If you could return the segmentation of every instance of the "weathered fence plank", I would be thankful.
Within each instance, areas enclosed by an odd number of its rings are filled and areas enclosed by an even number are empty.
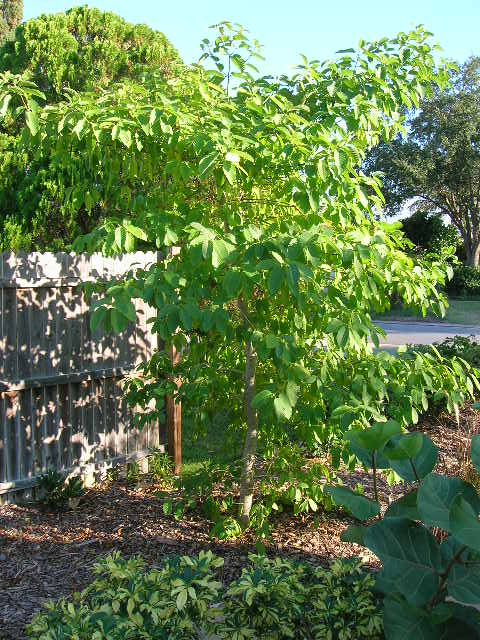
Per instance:
[[[99,473],[113,462],[144,457],[148,446],[160,446],[159,427],[165,432],[164,425],[152,424],[141,433],[130,429],[133,415],[123,397],[121,383],[124,376],[151,355],[156,346],[156,339],[147,320],[154,312],[141,302],[137,302],[137,323],[118,336],[107,335],[100,329],[90,330],[89,307],[79,286],[84,282],[120,278],[137,268],[145,268],[159,260],[156,252],[131,254],[107,259],[97,253],[91,256],[60,253],[0,254],[0,501],[33,487],[39,475],[52,467],[60,471],[86,474]]]

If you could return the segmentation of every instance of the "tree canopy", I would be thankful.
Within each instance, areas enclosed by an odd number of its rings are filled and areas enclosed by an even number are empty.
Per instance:
[[[406,218],[402,219],[402,228],[406,236],[414,245],[414,251],[422,254],[435,252],[438,253],[444,248],[452,247],[457,254],[459,248],[462,243],[456,227],[450,224],[445,224],[442,215],[438,212],[426,211],[418,207],[411,215]]]
[[[63,13],[42,16],[28,21],[17,28],[14,39],[5,43],[0,49],[0,70],[30,76],[46,96],[42,103],[53,104],[66,98],[70,90],[100,92],[111,84],[123,80],[140,80],[141,75],[154,72],[165,79],[179,74],[182,64],[176,51],[163,34],[144,25],[131,25],[114,14],[84,7],[79,7]],[[76,235],[91,231],[109,208],[109,201],[97,201],[94,207],[85,206],[74,210],[65,199],[65,177],[59,174],[73,170],[74,159],[67,168],[51,162],[47,155],[40,157],[27,148],[19,149],[18,125],[7,117],[0,126],[0,250],[58,250],[68,247]]]
[[[47,102],[55,102],[63,98],[65,90],[72,89],[79,91],[98,90],[125,77],[134,77],[153,70],[167,76],[173,73],[180,63],[178,53],[163,34],[141,24],[132,25],[113,13],[83,6],[74,8],[62,13],[44,15],[26,22],[16,31],[14,40],[6,43],[0,51],[0,71],[10,71],[16,74],[28,72],[36,84],[45,94]]]
[[[16,86],[25,106],[24,144],[68,170],[62,173],[66,198],[76,212],[107,200],[112,203],[111,215],[76,247],[113,253],[132,251],[139,247],[156,247],[169,256],[165,263],[135,273],[123,282],[106,285],[94,311],[93,324],[103,322],[107,329],[122,330],[135,316],[133,299],[142,298],[156,310],[152,325],[164,345],[145,366],[144,378],[131,381],[129,400],[148,409],[142,419],[162,416],[165,394],[173,391],[169,345],[185,350],[178,372],[182,375],[178,395],[198,420],[213,407],[228,411],[230,425],[245,432],[239,518],[247,524],[252,506],[257,439],[291,428],[321,439],[329,437],[325,424],[327,407],[344,430],[353,424],[364,425],[379,414],[368,389],[376,371],[384,379],[382,359],[352,368],[367,375],[348,386],[347,397],[333,383],[334,376],[345,374],[345,353],[360,357],[371,352],[370,338],[378,343],[378,330],[369,313],[388,308],[392,293],[425,311],[431,305],[442,313],[444,299],[434,286],[447,278],[441,255],[436,262],[415,261],[403,252],[403,236],[398,227],[377,221],[373,212],[384,204],[379,179],[365,175],[360,168],[366,152],[382,135],[391,140],[402,127],[401,106],[418,100],[433,80],[441,84],[447,79],[444,68],[436,69],[426,33],[422,29],[372,43],[361,42],[357,51],[347,50],[325,63],[304,61],[293,75],[276,80],[259,77],[252,63],[259,54],[241,28],[224,23],[215,42],[204,41],[206,64],[186,69],[185,74],[172,80],[152,75],[141,84],[125,83],[99,93],[72,93],[67,101],[43,109],[28,101],[29,87]],[[9,95],[15,82],[6,77],[2,95]],[[135,186],[116,180],[117,175],[128,176]],[[138,184],[157,185],[139,193]],[[412,418],[414,411],[409,404],[404,413]]]
[[[3,42],[12,36],[16,28],[22,20],[23,16],[23,0],[0,0],[0,47]]]
[[[366,165],[369,172],[382,171],[387,213],[396,213],[413,199],[412,208],[448,216],[459,232],[463,242],[467,264],[478,267],[480,257],[480,58],[473,57],[457,70],[451,72],[451,83],[449,87],[435,89],[432,95],[423,99],[418,110],[413,108],[408,121],[406,139],[399,134],[393,141],[380,144],[369,155]]]

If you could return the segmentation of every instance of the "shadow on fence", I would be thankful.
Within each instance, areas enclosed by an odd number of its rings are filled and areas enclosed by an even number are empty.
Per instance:
[[[91,332],[89,305],[85,300],[79,285],[87,281],[110,280],[124,277],[136,269],[146,268],[158,259],[157,252],[131,254],[107,259],[97,253],[90,256],[61,253],[0,254],[0,497],[33,487],[36,477],[48,468],[89,475],[127,457],[143,457],[148,446],[159,446],[159,426],[151,425],[140,433],[129,428],[133,414],[122,397],[121,382],[124,376],[149,357],[156,345],[156,336],[151,333],[147,320],[154,313],[141,301],[137,302],[137,322],[118,335],[106,334],[100,329]]]

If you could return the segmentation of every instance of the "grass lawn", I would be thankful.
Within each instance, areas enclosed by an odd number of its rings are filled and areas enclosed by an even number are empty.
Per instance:
[[[210,426],[206,433],[196,437],[192,423],[186,420],[182,426],[182,475],[185,479],[193,475],[200,469],[203,464],[207,463],[223,465],[230,463],[239,458],[242,448],[242,436],[239,434],[229,434],[224,424],[214,425]]]
[[[411,311],[400,306],[392,307],[391,311],[376,318],[383,320],[400,320],[431,321],[470,325],[480,325],[480,300],[462,299],[450,299],[448,308],[444,318],[439,318],[433,314],[428,315],[424,318],[420,315],[416,315]]]

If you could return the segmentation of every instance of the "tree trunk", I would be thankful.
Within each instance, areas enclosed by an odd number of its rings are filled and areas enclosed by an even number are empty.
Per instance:
[[[478,268],[480,263],[480,242],[473,245],[473,247],[469,246],[465,243],[466,256],[467,256],[466,265],[473,267]]]
[[[257,357],[251,341],[248,341],[245,349],[246,358],[245,375],[245,389],[244,394],[245,410],[247,422],[247,431],[242,460],[242,473],[240,491],[239,520],[242,527],[246,528],[249,524],[249,517],[252,505],[255,474],[255,464],[257,445],[257,415],[255,410],[252,406],[252,402],[255,394],[255,381]]]

